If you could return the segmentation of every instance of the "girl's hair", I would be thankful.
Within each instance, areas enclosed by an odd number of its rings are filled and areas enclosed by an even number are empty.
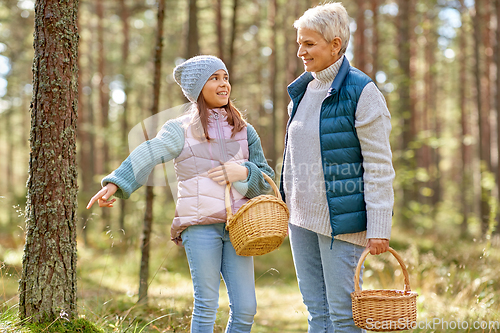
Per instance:
[[[241,113],[233,104],[230,99],[228,104],[221,107],[226,110],[227,114],[227,118],[228,124],[232,126],[232,133],[231,137],[234,137],[235,134],[240,131],[245,127],[246,127],[246,123]],[[198,110],[199,118],[203,131],[205,139],[209,141],[210,139],[208,133],[208,125],[209,109],[205,100],[202,93],[200,93],[196,105]]]
[[[341,55],[345,53],[349,43],[350,35],[349,17],[344,7],[338,2],[331,3],[326,3],[309,9],[298,19],[294,22],[294,26],[296,29],[305,28],[313,30],[321,34],[327,42],[331,42],[336,37],[340,37],[342,44],[341,49],[339,54]]]

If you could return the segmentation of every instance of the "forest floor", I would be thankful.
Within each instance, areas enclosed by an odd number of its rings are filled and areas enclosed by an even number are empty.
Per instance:
[[[419,295],[417,299],[418,315],[415,332],[500,332],[500,242],[498,235],[489,241],[460,239],[438,232],[428,235],[407,234],[395,228],[391,245],[403,258],[408,268],[412,290],[417,291]],[[183,250],[159,238],[153,238],[148,305],[137,304],[138,275],[140,257],[138,250],[132,251],[129,247],[110,237],[108,248],[97,249],[80,245],[78,251],[78,308],[79,316],[87,319],[105,332],[188,332],[192,303],[192,288],[188,267]],[[252,333],[274,332],[289,333],[307,331],[307,313],[298,290],[288,240],[279,249],[268,255],[255,258],[258,309]],[[0,257],[3,263],[0,272],[0,332],[21,332],[2,322],[2,314],[17,311],[17,286],[21,270],[22,247],[1,250]],[[367,256],[363,289],[403,289],[402,271],[397,262],[389,253],[379,256]],[[220,296],[220,307],[214,332],[223,332],[228,316],[228,301],[223,282],[221,283]]]

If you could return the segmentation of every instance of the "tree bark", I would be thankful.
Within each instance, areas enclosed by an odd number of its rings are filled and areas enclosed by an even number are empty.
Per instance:
[[[122,23],[123,42],[122,43],[122,53],[121,70],[123,78],[124,91],[126,98],[122,105],[123,111],[121,118],[121,145],[123,148],[122,153],[123,157],[126,157],[128,152],[128,118],[127,120],[128,112],[128,102],[130,91],[130,72],[128,64],[129,54],[130,35],[129,22],[129,12],[126,0],[118,0],[120,7],[120,15]],[[126,200],[120,200],[119,228],[126,234],[125,230]]]
[[[78,43],[77,22],[78,0],[37,0],[35,4],[34,58],[33,65],[33,96],[31,106],[29,177],[27,183],[28,191],[26,211],[26,241],[24,250],[23,267],[19,288],[19,312],[21,320],[36,322],[52,321],[61,316],[72,319],[77,316],[76,242],[77,174],[76,151],[77,109],[78,96],[77,79],[78,74],[77,57]]]
[[[483,156],[488,171],[493,171],[491,156],[491,133],[490,112],[492,105],[491,88],[492,90],[491,70],[493,62],[493,49],[491,43],[491,36],[492,32],[490,28],[491,12],[493,9],[489,0],[483,0],[483,7],[481,11],[484,14],[480,16],[483,23],[482,27],[484,27],[483,35],[484,51],[484,70],[482,80],[482,84],[484,88],[482,97],[484,104],[482,109],[483,115],[482,120],[483,118],[482,139],[484,152]]]
[[[109,97],[108,88],[105,83],[106,69],[106,62],[104,40],[104,26],[103,28],[104,15],[103,0],[95,0],[95,8],[97,16],[97,34],[98,56],[98,70],[100,79],[98,84],[101,121],[101,129],[104,136],[102,139],[102,157],[101,163],[97,163],[99,167],[103,168],[103,170],[97,170],[98,173],[102,173],[102,171],[108,170],[109,154],[109,148],[105,137],[109,126]]]
[[[483,72],[481,66],[481,62],[482,58],[480,52],[482,44],[482,35],[481,10],[484,0],[476,0],[475,5],[475,13],[473,18],[474,32],[474,59],[475,57],[474,71],[476,90],[476,100],[478,120],[479,136],[479,151],[481,188],[480,203],[480,209],[479,213],[481,222],[481,228],[484,235],[487,232],[489,216],[489,192],[483,185],[482,180],[488,170],[488,166],[489,150],[488,152],[489,143],[485,142],[486,138],[485,132],[489,122],[485,117],[483,99]]]
[[[219,58],[224,61],[224,41],[223,30],[223,26],[222,21],[223,23],[222,4],[222,0],[215,0],[216,23],[217,39],[218,46],[217,44],[218,56]]]
[[[80,166],[82,185],[80,193],[82,198],[91,198],[93,178],[93,171],[91,155],[92,150],[91,150],[89,130],[90,126],[88,113],[89,109],[86,104],[84,99],[84,95],[82,91],[83,86],[82,82],[83,78],[83,72],[81,62],[82,56],[80,47],[77,60],[80,73],[78,76],[78,105],[79,109],[78,122],[78,132],[79,156],[78,161]],[[80,226],[81,234],[86,247],[88,243],[86,223],[90,216],[90,211],[85,209],[86,210],[81,211]],[[81,31],[81,22],[78,17],[78,30]],[[83,43],[80,40],[80,45]]]
[[[276,165],[277,161],[276,139],[277,125],[277,117],[278,103],[276,87],[277,83],[277,54],[278,46],[277,42],[278,28],[277,22],[278,12],[278,4],[277,0],[272,0],[269,4],[269,23],[271,31],[271,35],[272,53],[269,57],[269,65],[270,79],[269,83],[270,87],[270,96],[272,103],[270,141],[268,144],[268,159],[271,159],[272,166]]]
[[[459,69],[459,93],[461,117],[461,171],[462,177],[460,186],[461,188],[461,192],[460,197],[462,214],[461,231],[462,235],[465,236],[468,229],[468,223],[467,223],[471,206],[470,195],[470,191],[473,191],[471,172],[471,146],[467,141],[471,133],[470,128],[470,112],[467,106],[467,91],[470,84],[467,77],[467,69],[466,65],[468,60],[467,53],[464,51],[459,53],[458,57],[460,66]],[[464,0],[460,0],[461,5],[460,9],[462,22],[462,28],[459,34],[459,46],[461,50],[467,50],[467,33],[464,26],[465,24],[466,10]]]
[[[199,55],[200,51],[199,42],[198,19],[198,13],[197,0],[189,0],[189,8],[188,31],[188,36],[187,43],[186,58],[190,58],[194,56]]]
[[[79,103],[79,132],[78,137],[80,144],[80,158],[82,174],[82,180],[84,183],[82,186],[81,197],[88,198],[97,191],[97,187],[92,179],[96,172],[96,158],[95,154],[96,150],[95,127],[95,120],[93,100],[92,79],[95,64],[93,56],[95,43],[90,42],[83,44],[88,47],[87,52],[83,54],[79,53],[79,61],[86,57],[87,67],[80,67],[79,78],[79,87],[80,89],[80,82],[83,82],[83,86],[89,89],[81,94],[79,89],[79,101],[83,101],[81,105]],[[89,223],[92,219],[89,210],[84,209],[81,214],[80,223],[81,221],[81,233],[85,245],[89,245],[88,238]],[[92,25],[90,25],[90,41],[93,41],[95,32]],[[83,156],[83,150],[88,150],[88,155]],[[79,50],[83,49],[81,45],[86,41],[81,40]],[[80,12],[79,17],[79,22],[83,16]],[[85,191],[90,191],[86,196]]]
[[[426,141],[431,138],[432,133],[437,136],[438,130],[431,125],[431,121],[438,116],[436,111],[437,107],[437,102],[436,93],[437,89],[436,78],[436,51],[437,47],[436,28],[436,16],[431,9],[425,15],[426,27],[424,34],[426,42],[425,51],[424,49],[426,70],[424,76],[425,87],[423,99],[423,106],[421,110],[419,129],[424,135]],[[418,166],[426,170],[429,175],[429,181],[424,182],[422,185],[432,188],[433,192],[431,197],[425,196],[421,197],[422,201],[432,204],[436,204],[440,200],[439,177],[439,166],[436,162],[432,163],[434,158],[439,158],[439,148],[433,150],[427,142],[424,143],[418,152]],[[438,124],[440,120],[436,120],[433,124]]]
[[[233,0],[233,14],[231,24],[230,34],[229,47],[229,52],[228,59],[226,59],[226,64],[229,74],[229,75],[233,75],[235,52],[235,47],[237,27],[237,13],[239,5],[239,0]]]
[[[258,31],[254,38],[255,42],[255,49],[254,47],[255,57],[258,62],[256,67],[256,71],[257,79],[259,83],[264,80],[263,74],[264,66],[263,56],[261,54],[261,50],[263,46],[263,41],[262,43],[263,35],[262,31],[263,27],[262,23],[263,21],[262,17],[263,15],[263,3],[259,0],[255,0],[255,5],[257,8],[257,13],[255,21]],[[255,121],[252,123],[263,141],[267,138],[267,129],[264,125],[263,121],[266,116],[264,105],[265,88],[264,84],[257,84],[258,89],[254,97],[258,102],[258,113]],[[263,146],[264,152],[267,152],[267,147]]]
[[[285,20],[283,25],[285,37],[285,44],[284,48],[286,53],[285,56],[285,82],[283,86],[286,87],[298,77],[303,70],[302,61],[297,56],[296,31],[293,27],[293,23],[296,18],[300,17],[301,13],[301,7],[297,0],[293,0],[284,7],[285,14],[283,19]],[[285,129],[288,123],[288,112],[287,107],[290,101],[290,97],[284,88],[283,100],[284,104],[282,122],[281,128]]]
[[[414,112],[414,107],[411,100],[411,56],[411,37],[412,39],[411,13],[413,10],[413,0],[398,0],[399,8],[398,16],[399,28],[399,52],[398,59],[401,70],[401,77],[398,89],[399,93],[399,107],[402,117],[403,136],[402,140],[403,160],[403,164],[406,172],[411,172],[415,170],[415,159],[413,154],[408,154],[412,151],[410,144],[414,138],[413,116]],[[414,191],[415,182],[413,178],[409,178],[406,182],[402,184],[403,190],[403,213],[402,220],[404,224],[408,222],[405,212],[408,208],[408,206],[415,198],[415,189]]]
[[[153,206],[154,194],[152,186],[146,186],[146,208],[143,227],[143,231],[141,249],[140,282],[139,287],[139,302],[143,303],[147,303],[148,299],[149,273],[150,243],[150,237],[152,229],[153,219]],[[153,101],[151,109],[151,115],[157,114],[159,109],[159,103],[161,79],[161,70],[163,43],[163,28],[164,16],[165,0],[159,0],[158,7],[156,44],[154,56],[154,72],[153,95]],[[149,139],[146,131],[143,131],[147,140]]]
[[[97,62],[99,77],[98,87],[99,95],[99,100],[101,128],[100,129],[101,135],[97,137],[101,144],[100,159],[98,159],[95,167],[98,174],[101,174],[109,170],[109,146],[107,141],[109,124],[109,89],[105,81],[106,73],[106,62],[104,36],[104,29],[103,25],[104,21],[104,9],[102,0],[95,0],[95,8],[97,16],[97,37],[98,57]],[[110,222],[109,220],[110,214],[109,210],[102,210],[101,214],[102,222],[102,230],[106,231],[109,226]]]
[[[365,10],[365,0],[357,0],[356,25],[356,30],[354,34],[354,58],[355,66],[360,70],[364,72],[366,71],[366,48],[365,31],[366,25],[364,12]]]

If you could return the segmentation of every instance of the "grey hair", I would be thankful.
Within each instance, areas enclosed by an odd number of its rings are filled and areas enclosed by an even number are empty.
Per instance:
[[[342,45],[339,54],[342,55],[346,52],[347,47],[349,43],[350,35],[349,17],[345,8],[340,2],[333,2],[331,3],[326,3],[309,9],[298,19],[294,22],[294,26],[296,29],[305,28],[313,30],[321,34],[326,41],[331,42],[335,37],[339,37],[342,41]]]

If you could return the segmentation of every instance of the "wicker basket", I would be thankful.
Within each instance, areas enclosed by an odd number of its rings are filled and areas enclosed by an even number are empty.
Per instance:
[[[264,178],[270,184],[274,191],[275,196],[271,195],[261,195],[253,198],[246,202],[233,216],[230,200],[230,184],[226,185],[225,201],[227,216],[227,223],[226,228],[229,232],[231,242],[237,254],[241,256],[254,256],[266,254],[276,249],[280,246],[287,235],[289,214],[286,204],[281,200],[281,196],[276,185],[270,177],[263,173]]]
[[[390,248],[388,249],[397,259],[402,269],[404,276],[404,291],[398,290],[360,290],[359,283],[359,278],[362,265],[370,250],[366,248],[359,260],[354,278],[355,290],[351,295],[352,301],[352,309],[355,326],[371,331],[383,332],[407,330],[415,326],[417,315],[416,304],[417,292],[411,292],[408,272],[402,259],[394,249]]]

